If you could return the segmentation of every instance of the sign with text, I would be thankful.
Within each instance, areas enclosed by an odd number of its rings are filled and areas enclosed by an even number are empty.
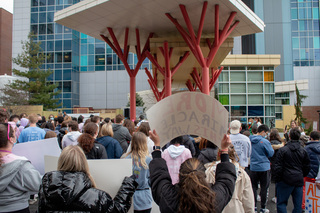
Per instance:
[[[222,104],[212,97],[198,92],[181,92],[168,97],[162,100],[153,106],[146,112],[151,129],[156,129],[161,141],[161,146],[163,146],[174,138],[183,135],[198,135],[214,143],[219,147],[224,134],[226,134],[228,129],[228,112]]]
[[[13,154],[26,157],[39,172],[42,176],[45,173],[44,158],[45,155],[56,156],[60,156],[61,151],[59,146],[58,143],[57,138],[51,138],[47,139],[35,141],[16,144],[13,148],[12,150]]]
[[[320,213],[320,190],[317,188],[315,183],[310,182],[306,181],[305,184],[305,212],[308,213]]]

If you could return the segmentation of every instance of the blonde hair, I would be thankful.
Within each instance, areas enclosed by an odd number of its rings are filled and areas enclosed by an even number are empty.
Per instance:
[[[58,163],[57,170],[61,171],[74,172],[82,172],[86,174],[90,180],[92,184],[92,187],[96,188],[96,185],[89,171],[89,168],[85,154],[79,146],[74,146],[70,145],[63,149],[59,158]]]
[[[101,129],[100,135],[99,135],[100,137],[104,136],[108,136],[113,137],[113,132],[112,125],[107,123],[108,124],[104,124]]]
[[[139,162],[139,158],[141,164],[144,169],[148,169],[148,166],[146,162],[146,156],[148,155],[147,138],[145,134],[141,132],[137,132],[133,135],[131,143],[131,150],[126,156],[130,155],[131,154],[133,161],[138,168],[140,168]]]

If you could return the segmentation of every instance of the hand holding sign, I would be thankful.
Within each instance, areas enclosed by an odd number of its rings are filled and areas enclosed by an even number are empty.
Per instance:
[[[230,145],[231,144],[231,140],[229,136],[225,134],[222,140],[221,141],[221,147],[222,151],[223,149],[227,149]]]
[[[163,146],[178,136],[187,135],[191,135],[189,134],[200,136],[214,143],[220,148],[223,135],[227,132],[228,126],[228,111],[217,100],[210,96],[197,92],[181,92],[168,97],[162,100],[149,109],[146,113],[150,124],[150,128],[156,130],[159,136],[161,146]]]
[[[160,146],[160,139],[157,133],[156,134],[156,130],[152,130],[154,131],[149,131],[150,138],[154,143],[155,146]]]

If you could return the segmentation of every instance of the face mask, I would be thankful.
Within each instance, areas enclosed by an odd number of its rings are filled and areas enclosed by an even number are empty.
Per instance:
[[[55,119],[52,117],[49,119],[53,121]]]
[[[20,124],[20,120],[18,120],[17,124],[19,125]]]
[[[268,135],[265,135],[264,138],[266,139]]]
[[[249,125],[253,123],[249,122],[248,122]]]

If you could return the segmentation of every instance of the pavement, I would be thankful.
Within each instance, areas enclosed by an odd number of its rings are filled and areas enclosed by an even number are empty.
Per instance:
[[[269,195],[267,205],[267,209],[269,209],[269,212],[272,213],[277,213],[276,206],[276,204],[270,200],[274,197],[275,193],[275,184],[271,182],[269,190]],[[35,213],[37,211],[38,203],[38,202],[29,206],[31,213]],[[287,209],[288,212],[292,212],[293,208],[293,204],[291,198],[291,196],[288,202]],[[257,203],[258,211],[260,208],[260,202]]]

